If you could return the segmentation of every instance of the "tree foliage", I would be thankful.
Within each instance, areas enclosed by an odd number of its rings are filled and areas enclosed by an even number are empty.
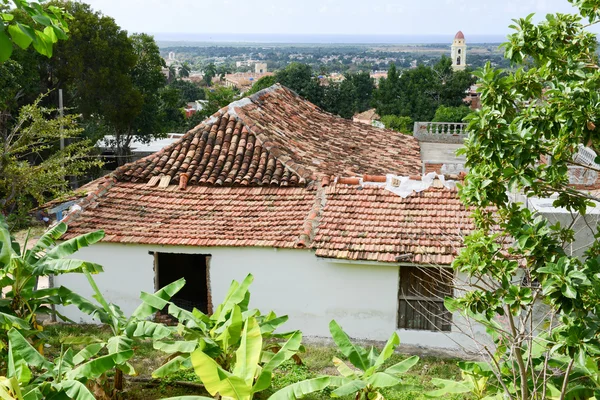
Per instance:
[[[252,86],[252,87],[244,94],[248,96],[258,92],[259,91],[267,88],[277,83],[277,79],[274,75],[270,75],[268,76],[264,76],[257,80]]]
[[[44,9],[38,1],[16,0],[1,0],[0,5],[0,63],[9,59],[13,52],[14,45],[26,50],[31,45],[38,53],[48,57],[52,57],[53,45],[60,39],[65,40],[69,31],[66,21],[69,16],[61,6],[51,6]],[[32,21],[28,23],[15,19],[15,11],[25,13]],[[7,5],[14,7],[14,11],[6,10]]]
[[[446,106],[442,105],[437,108],[434,116],[432,120],[434,122],[451,122],[460,123],[465,121],[465,117],[471,113],[471,109],[467,106],[463,105],[459,106]]]
[[[409,116],[415,121],[431,121],[440,105],[456,107],[464,104],[463,100],[467,89],[474,83],[475,79],[469,70],[461,71],[453,71],[450,58],[444,56],[432,67],[421,65],[414,69],[406,70],[400,74],[393,64],[388,71],[388,77],[380,80],[378,89],[374,92],[374,102],[379,115],[390,115]]]
[[[361,72],[354,74],[346,74],[341,82],[328,81],[324,82],[315,75],[310,65],[298,63],[292,63],[284,69],[277,72],[273,78],[269,77],[261,78],[253,87],[252,93],[269,86],[273,83],[277,82],[293,90],[301,96],[327,111],[345,118],[350,119],[355,113],[367,110],[370,106],[375,88],[374,81],[367,72]]]
[[[489,369],[476,373],[479,378],[489,374],[492,384],[488,391],[510,399],[569,398],[577,387],[571,384],[575,371],[600,362],[600,243],[597,235],[584,254],[572,250],[586,243],[576,242],[575,224],[580,221],[593,238],[597,227],[588,227],[587,212],[597,199],[573,188],[569,182],[569,172],[573,167],[596,168],[592,165],[574,161],[581,144],[598,149],[599,139],[600,69],[596,52],[597,40],[581,21],[582,17],[592,24],[600,21],[599,0],[572,1],[581,15],[550,14],[537,25],[532,22],[533,15],[514,21],[508,43],[504,44],[505,56],[515,65],[512,71],[495,70],[489,64],[477,73],[481,87],[482,110],[470,116],[469,136],[465,144],[466,165],[470,170],[460,191],[462,202],[473,210],[477,230],[465,239],[465,247],[453,264],[456,270],[478,285],[455,300],[446,300],[450,311],[458,311],[487,327],[495,342],[495,347],[481,347],[489,363]],[[515,193],[524,198],[551,197],[554,206],[566,209],[570,218],[552,225],[546,218],[517,200]],[[591,394],[577,398],[591,398]]]
[[[411,135],[413,131],[413,122],[411,118],[405,116],[401,117],[394,115],[386,115],[381,117],[381,121],[387,129],[391,129],[405,134]]]
[[[204,73],[203,78],[206,85],[210,87],[212,84],[212,80],[217,74],[217,67],[212,63],[211,63],[204,67]]]
[[[48,60],[39,60],[40,81],[53,91],[48,98],[49,102],[56,104],[57,89],[63,89],[65,104],[71,112],[82,114],[84,123],[94,126],[103,126],[101,130],[113,134],[120,162],[126,154],[131,140],[135,137],[143,141],[166,132],[169,122],[164,119],[170,114],[161,109],[160,91],[167,83],[162,69],[165,65],[153,37],[146,34],[136,34],[129,36],[113,19],[95,11],[87,4],[75,2],[60,2],[72,16],[70,39],[56,45],[54,57]]]
[[[77,126],[75,117],[70,115],[53,119],[54,111],[40,106],[40,99],[33,104],[22,107],[15,123],[9,127],[6,117],[0,124],[0,210],[4,215],[18,211],[27,212],[33,201],[42,203],[48,198],[54,198],[68,190],[68,183],[65,179],[66,176],[80,176],[93,166],[99,166],[100,162],[90,157],[94,145],[86,140],[77,140],[83,131]],[[59,145],[60,139],[71,139],[71,143],[60,150]]]

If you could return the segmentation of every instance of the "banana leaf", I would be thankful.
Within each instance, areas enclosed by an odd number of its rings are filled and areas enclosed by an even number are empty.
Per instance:
[[[161,310],[169,304],[168,301],[178,292],[182,289],[185,284],[185,279],[182,278],[165,286],[153,294],[142,292],[140,297],[144,302],[133,312],[132,316],[138,319],[146,319],[156,312]]]
[[[351,342],[350,338],[348,336],[337,323],[334,319],[329,324],[331,334],[334,341],[340,350],[350,361],[353,365],[363,371],[367,371],[370,366],[367,356],[367,353],[365,349]]]
[[[252,393],[252,387],[246,384],[245,380],[235,376],[229,372],[223,369],[210,357],[200,350],[196,350],[191,356],[192,364],[196,373],[200,378],[205,386],[206,390],[213,396],[218,393],[223,397],[230,397],[239,400],[250,400]]]
[[[192,365],[190,356],[186,356],[178,355],[161,366],[155,370],[152,374],[152,378],[163,378],[181,370],[189,369],[193,367]]]
[[[236,352],[236,362],[233,371],[233,375],[242,379],[248,387],[252,387],[259,363],[262,350],[262,338],[258,324],[255,318],[251,318],[246,321],[241,337],[241,341],[240,346]]]
[[[394,375],[399,375],[404,374],[411,368],[420,361],[418,356],[411,356],[405,360],[393,365],[385,370],[386,373]]]
[[[308,394],[321,391],[330,386],[331,382],[331,378],[326,376],[320,377],[306,380],[289,385],[271,395],[268,400],[296,400]]]

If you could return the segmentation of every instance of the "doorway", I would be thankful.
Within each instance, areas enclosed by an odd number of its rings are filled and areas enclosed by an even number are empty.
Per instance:
[[[156,278],[156,282],[157,290],[183,277],[186,281],[185,285],[171,300],[173,303],[182,308],[191,311],[194,307],[206,314],[212,311],[209,299],[209,265],[210,255],[202,254],[162,253],[155,252]]]

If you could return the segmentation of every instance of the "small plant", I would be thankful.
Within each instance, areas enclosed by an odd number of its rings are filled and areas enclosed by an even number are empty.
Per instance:
[[[179,307],[172,303],[165,302],[165,307],[168,303],[168,312],[179,321],[177,332],[186,340],[180,341],[159,341],[154,343],[154,348],[171,355],[169,361],[152,373],[154,377],[165,377],[179,370],[192,368],[191,355],[196,349],[200,349],[214,360],[218,365],[227,370],[235,359],[236,352],[240,345],[242,337],[242,329],[248,318],[255,318],[260,327],[262,338],[263,351],[270,354],[265,354],[262,358],[266,360],[280,350],[281,346],[275,339],[289,339],[295,332],[276,334],[275,330],[289,319],[286,315],[278,317],[273,311],[263,316],[257,309],[249,309],[250,296],[249,287],[253,280],[253,276],[249,274],[241,284],[234,280],[223,302],[218,306],[213,314],[209,316],[196,309],[190,312]]]
[[[133,344],[133,337],[142,339],[149,338],[154,341],[158,341],[172,335],[172,330],[166,326],[148,320],[154,313],[162,309],[168,302],[185,284],[186,279],[182,278],[162,288],[154,294],[142,292],[141,297],[143,302],[134,312],[131,317],[127,318],[118,306],[107,302],[89,272],[85,267],[83,271],[94,292],[94,297],[100,305],[94,305],[90,313],[111,328],[113,335],[106,343],[108,354],[114,356],[114,365],[115,371],[113,389],[120,392],[123,388],[123,374],[135,375],[135,371],[132,365],[128,362],[134,355]]]
[[[190,357],[195,372],[201,380],[208,392],[214,396],[219,395],[224,398],[229,398],[237,400],[251,400],[256,393],[270,388],[274,370],[297,353],[300,348],[302,336],[299,331],[294,332],[290,337],[281,347],[278,352],[268,357],[268,361],[264,358],[266,354],[263,350],[263,338],[257,318],[250,317],[245,321],[241,336],[240,345],[235,354],[235,359],[230,365],[229,370],[223,368],[211,357],[200,349],[195,350]],[[178,399],[202,399],[206,397],[185,396]]]
[[[440,388],[425,394],[429,397],[443,397],[449,394],[466,393],[471,393],[475,399],[480,400],[502,399],[502,394],[497,392],[502,389],[493,387],[497,390],[490,390],[495,395],[488,395],[488,389],[490,385],[490,381],[494,381],[494,374],[487,363],[477,362],[459,362],[458,365],[461,370],[462,380],[458,381],[437,378],[433,378],[431,382]]]
[[[103,355],[99,355],[107,346],[103,343],[91,343],[76,354],[71,347],[61,352],[60,356],[51,361],[47,359],[37,351],[19,331],[13,328],[8,333],[9,351],[7,377],[0,378],[0,398],[7,399],[27,400],[32,399],[68,398],[78,400],[95,400],[94,396],[86,384],[90,381],[98,379],[117,364],[120,358],[127,356],[126,350]]]
[[[398,335],[394,332],[380,353],[373,346],[368,350],[353,343],[336,321],[332,320],[329,326],[332,337],[341,353],[349,360],[352,366],[337,357],[333,357],[333,363],[341,376],[323,376],[299,382],[286,387],[273,394],[269,400],[286,400],[298,398],[310,393],[322,390],[329,387],[336,387],[331,393],[331,397],[339,397],[353,395],[356,400],[367,400],[384,399],[380,389],[391,387],[399,389],[406,389],[413,388],[403,384],[402,377],[408,370],[418,362],[419,358],[416,355],[384,369],[383,368],[384,363],[392,354],[400,342]]]
[[[23,334],[27,335],[41,353],[45,337],[42,326],[37,322],[37,315],[52,313],[50,306],[74,304],[85,312],[92,307],[90,303],[79,295],[64,287],[37,290],[38,279],[43,276],[71,273],[83,273],[84,269],[91,273],[97,273],[103,271],[100,265],[81,260],[68,258],[80,249],[91,245],[104,237],[104,231],[88,233],[60,243],[56,242],[67,230],[67,225],[61,223],[46,231],[32,248],[27,250],[30,235],[27,235],[23,248],[12,238],[5,220],[0,213],[0,287],[9,289],[0,302],[0,323],[4,333],[13,327],[20,329]],[[7,348],[6,337],[4,337],[0,349],[5,352]],[[60,314],[61,319],[69,320]]]

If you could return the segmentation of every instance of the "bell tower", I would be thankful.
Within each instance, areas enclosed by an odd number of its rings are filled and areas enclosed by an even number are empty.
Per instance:
[[[451,48],[452,67],[455,71],[464,70],[466,66],[466,55],[467,49],[464,34],[460,30],[455,36]]]

